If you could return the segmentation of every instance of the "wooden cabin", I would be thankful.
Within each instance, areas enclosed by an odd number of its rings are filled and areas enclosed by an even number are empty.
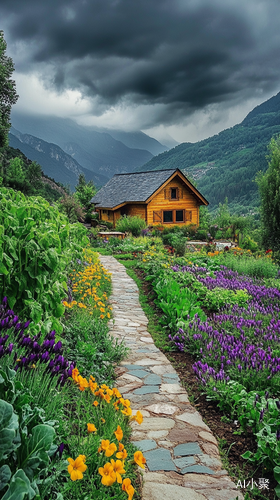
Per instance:
[[[111,178],[106,185],[101,188],[91,201],[95,206],[95,210],[99,212],[99,219],[102,221],[108,221],[113,223],[114,228],[118,219],[123,215],[138,216],[142,217],[148,226],[161,225],[165,226],[184,225],[193,224],[199,226],[199,205],[208,205],[208,202],[179,169],[171,169],[169,170],[164,170],[118,174]]]

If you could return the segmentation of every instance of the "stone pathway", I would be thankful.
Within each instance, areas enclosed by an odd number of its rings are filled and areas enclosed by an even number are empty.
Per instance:
[[[146,459],[147,466],[144,473],[143,500],[224,500],[242,500],[243,497],[222,467],[216,440],[208,426],[204,423],[200,415],[190,403],[186,391],[181,385],[176,372],[164,354],[155,346],[152,338],[147,329],[148,321],[139,303],[139,293],[137,285],[127,274],[124,266],[111,256],[100,256],[101,263],[112,273],[113,292],[111,298],[114,319],[110,324],[110,332],[113,337],[123,340],[130,349],[128,358],[117,369],[117,386],[125,398],[129,398],[134,415],[138,409],[143,414],[144,420],[142,424],[132,423],[133,431],[132,438],[138,449],[141,449]]]

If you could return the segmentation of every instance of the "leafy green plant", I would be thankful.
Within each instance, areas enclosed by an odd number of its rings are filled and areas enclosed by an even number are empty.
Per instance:
[[[33,319],[33,329],[47,331],[54,328],[59,334],[63,329],[58,319],[64,314],[64,308],[61,303],[66,294],[67,269],[71,266],[71,262],[81,254],[83,248],[88,242],[85,229],[80,225],[70,225],[67,219],[42,198],[26,198],[23,194],[1,187],[0,212],[0,295],[7,296],[10,307],[15,309],[19,315]]]
[[[139,216],[128,216],[124,215],[119,219],[118,220],[116,224],[116,229],[117,231],[126,232],[130,232],[133,236],[137,237],[140,236],[141,232],[146,226],[145,220],[143,219]]]

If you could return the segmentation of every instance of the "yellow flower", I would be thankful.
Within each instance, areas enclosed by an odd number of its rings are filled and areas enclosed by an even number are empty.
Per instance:
[[[135,490],[131,484],[131,480],[129,478],[125,478],[123,481],[122,486],[122,490],[126,492],[128,495],[128,500],[132,500],[134,493]]]
[[[132,422],[133,420],[135,421],[139,424],[142,424],[143,420],[143,416],[139,410],[138,410],[136,414],[136,415],[131,418]]]
[[[95,400],[93,403],[93,404],[96,408],[99,404],[99,402]]]
[[[117,428],[117,429],[114,433],[116,437],[117,440],[120,441],[122,440],[123,436],[123,432],[119,424]]]
[[[121,394],[117,388],[113,388],[112,391],[113,391],[113,395],[118,398],[121,398]]]
[[[126,459],[128,455],[127,456],[127,451],[126,451],[121,443],[119,443],[119,451],[120,449],[120,445],[122,445],[123,449],[117,453],[116,452],[116,457],[119,459],[124,460]]]
[[[123,474],[126,472],[123,467],[123,462],[120,460],[113,461],[115,460],[113,459],[111,459],[111,463],[115,473],[116,473],[116,475],[117,481],[120,485],[122,482],[121,474]]]
[[[109,404],[111,400],[110,396],[107,394],[104,396],[104,400]]]
[[[134,460],[136,464],[140,466],[140,467],[144,469],[145,468],[144,464],[146,463],[146,460],[143,455],[141,451],[136,451],[134,454]]]
[[[112,465],[109,463],[107,463],[103,466],[105,467],[100,467],[98,470],[99,474],[102,476],[102,480],[101,481],[104,486],[111,486],[116,480],[116,474],[114,470]]]
[[[132,415],[132,411],[130,407],[126,407],[128,408],[125,408],[125,410],[121,410],[122,413],[126,416],[130,416]]]
[[[68,470],[70,477],[72,481],[76,481],[78,479],[82,479],[83,477],[83,473],[87,468],[87,467],[84,462],[85,462],[85,456],[83,455],[79,455],[76,459],[76,461],[69,457],[68,459],[67,459],[69,463]]]
[[[105,311],[104,307],[101,307],[100,310],[101,313],[104,313]]]
[[[97,431],[97,430],[94,424],[88,423],[87,426],[88,433],[91,433]]]
[[[111,314],[107,313],[107,316],[110,320],[110,315]]]
[[[100,315],[100,319],[104,319],[105,316],[102,314]]]

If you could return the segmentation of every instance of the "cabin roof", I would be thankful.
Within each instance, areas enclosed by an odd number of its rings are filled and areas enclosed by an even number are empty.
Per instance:
[[[204,200],[206,205],[208,203],[184,175],[179,169],[170,169],[166,170],[163,170],[117,174],[112,177],[98,192],[91,200],[91,202],[101,207],[112,209],[122,204],[140,202],[145,202],[176,172],[180,173],[194,192],[194,194],[198,194]]]

